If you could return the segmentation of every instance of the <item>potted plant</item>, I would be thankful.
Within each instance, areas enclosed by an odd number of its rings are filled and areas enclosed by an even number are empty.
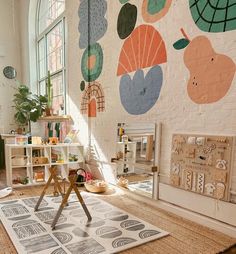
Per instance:
[[[40,116],[42,116],[44,110],[45,110],[47,102],[47,97],[42,95],[38,96],[39,95],[34,95],[29,91],[29,87],[28,87],[24,85],[19,85],[17,89],[17,91],[14,95],[14,100],[13,98],[14,105],[13,107],[15,108],[16,112],[14,116],[16,123],[21,127],[29,125],[28,126],[28,130],[30,134],[31,132],[31,121],[36,122]]]
[[[52,114],[52,107],[53,93],[53,89],[51,81],[51,78],[50,71],[48,71],[48,74],[46,82],[46,93],[47,101],[47,105],[45,109],[45,112],[46,116],[51,116]]]

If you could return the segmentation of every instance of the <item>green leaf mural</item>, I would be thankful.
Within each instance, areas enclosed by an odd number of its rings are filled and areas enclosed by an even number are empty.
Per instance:
[[[184,48],[191,42],[187,39],[183,38],[181,39],[180,39],[173,44],[173,47],[177,50],[179,50]]]

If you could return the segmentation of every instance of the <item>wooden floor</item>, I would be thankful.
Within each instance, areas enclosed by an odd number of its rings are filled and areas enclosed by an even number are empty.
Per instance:
[[[117,188],[111,188],[107,194],[99,195],[100,198],[156,226],[171,233],[170,235],[161,239],[153,241],[137,247],[121,252],[123,254],[150,254],[161,253],[166,254],[170,253],[177,254],[189,254],[202,253],[209,254],[218,253],[226,249],[230,246],[236,243],[236,238],[232,238],[223,234],[189,221],[160,209],[155,208],[150,205],[137,201],[132,197],[128,196],[128,194]],[[2,224],[0,224],[0,254],[13,254],[17,253],[14,248]],[[1,201],[39,195],[42,187],[39,186],[35,187],[31,187],[19,188],[10,196],[1,200]]]

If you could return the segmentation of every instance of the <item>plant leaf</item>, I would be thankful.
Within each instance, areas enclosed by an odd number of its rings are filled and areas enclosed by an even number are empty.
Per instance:
[[[179,40],[174,43],[173,46],[176,50],[179,50],[185,48],[190,42],[188,39],[184,38],[183,38]]]

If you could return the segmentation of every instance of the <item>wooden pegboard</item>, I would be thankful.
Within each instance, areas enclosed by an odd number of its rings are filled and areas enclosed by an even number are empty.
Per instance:
[[[219,136],[178,134],[174,134],[172,138],[171,160],[170,179],[170,184],[176,187],[222,200],[229,201],[230,193],[230,177],[232,160],[233,136]]]

